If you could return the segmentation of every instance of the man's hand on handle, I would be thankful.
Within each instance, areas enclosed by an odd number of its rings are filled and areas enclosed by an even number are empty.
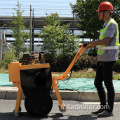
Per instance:
[[[87,43],[79,44],[79,48],[83,46],[84,47],[86,47],[89,43],[90,42],[85,42]]]

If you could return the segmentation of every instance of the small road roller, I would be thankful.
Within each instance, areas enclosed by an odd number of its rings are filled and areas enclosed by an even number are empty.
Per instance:
[[[51,95],[51,94],[54,88],[58,100],[59,106],[60,111],[62,112],[66,111],[66,108],[63,103],[57,86],[60,80],[66,79],[67,76],[72,67],[79,57],[79,56],[83,54],[86,48],[87,47],[82,46],[67,69],[64,73],[64,74],[58,77],[53,78],[51,74],[51,70],[50,65],[49,63],[44,63],[44,59],[45,60],[43,53],[39,55],[39,59],[37,59],[37,61],[34,56],[30,57],[29,55],[24,55],[22,60],[21,58],[21,61],[23,62],[13,62],[8,65],[9,73],[9,82],[13,82],[13,86],[19,87],[18,88],[18,90],[16,104],[15,108],[13,112],[15,116],[19,116],[19,115],[21,112],[21,105],[22,93],[24,93],[25,97],[25,102],[24,100],[26,110],[28,113],[34,116],[38,116],[42,117],[47,115],[51,110],[53,105],[53,101]],[[36,64],[35,60],[36,61],[38,62]]]

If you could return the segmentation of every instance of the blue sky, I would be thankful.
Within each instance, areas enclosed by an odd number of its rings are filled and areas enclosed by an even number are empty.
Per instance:
[[[71,10],[70,3],[75,4],[76,2],[76,0],[19,0],[19,3],[22,4],[22,7],[20,7],[24,10],[25,10],[23,14],[23,16],[29,16],[30,14],[30,3],[33,9],[34,7],[34,12],[35,16],[41,17],[46,16],[46,12],[48,14],[57,12],[58,13],[60,17],[68,17],[72,16]],[[0,16],[9,16],[14,15],[11,13],[15,11],[11,8],[15,8],[17,3],[17,0],[0,0]]]

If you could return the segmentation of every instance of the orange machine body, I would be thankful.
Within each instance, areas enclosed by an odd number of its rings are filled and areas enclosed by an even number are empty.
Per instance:
[[[18,87],[18,92],[17,96],[16,105],[14,113],[15,115],[18,114],[20,105],[21,103],[22,94],[22,90],[20,80],[20,70],[31,69],[43,68],[47,68],[50,67],[49,63],[41,64],[24,65],[21,65],[21,63],[15,62],[14,62],[8,65],[9,71],[9,81],[14,83],[13,84],[13,85]],[[65,111],[66,109],[66,108],[63,103],[58,89],[57,85],[59,82],[59,80],[67,79],[66,78],[69,72],[73,66],[75,62],[76,62],[80,55],[82,55],[86,49],[87,48],[82,46],[78,52],[69,66],[62,76],[56,77],[57,78],[52,78],[52,84],[51,88],[54,88],[59,104],[60,111]]]

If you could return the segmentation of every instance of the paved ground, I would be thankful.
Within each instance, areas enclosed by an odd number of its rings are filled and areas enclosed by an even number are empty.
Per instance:
[[[63,100],[67,108],[67,111],[63,113],[60,112],[58,108],[58,102],[57,100],[53,100],[53,107],[51,111],[46,117],[42,118],[36,117],[36,118],[29,115],[26,111],[24,107],[24,101],[23,99],[21,104],[22,110],[21,115],[17,117],[13,116],[12,112],[15,106],[15,104],[16,100],[12,100],[0,99],[0,120],[69,120],[67,119],[74,120],[120,120],[120,102],[116,102],[115,104],[114,111],[114,116],[110,117],[96,118],[98,117],[92,116],[91,116],[90,112],[97,110],[95,109],[99,108],[99,103],[97,102],[82,102],[70,100]]]
[[[78,101],[91,102],[89,101],[94,102],[99,102],[98,92],[97,94],[97,92],[87,92],[81,91],[83,92],[77,91],[63,90],[59,90],[62,100],[74,100]],[[18,88],[16,87],[0,87],[0,99],[9,99],[16,100],[18,91]],[[115,94],[115,102],[120,102],[120,92],[116,93]],[[54,100],[58,99],[56,97],[55,91],[53,91],[52,95],[52,99]],[[25,98],[24,93],[22,99],[23,99]],[[107,97],[107,94],[106,95]]]

